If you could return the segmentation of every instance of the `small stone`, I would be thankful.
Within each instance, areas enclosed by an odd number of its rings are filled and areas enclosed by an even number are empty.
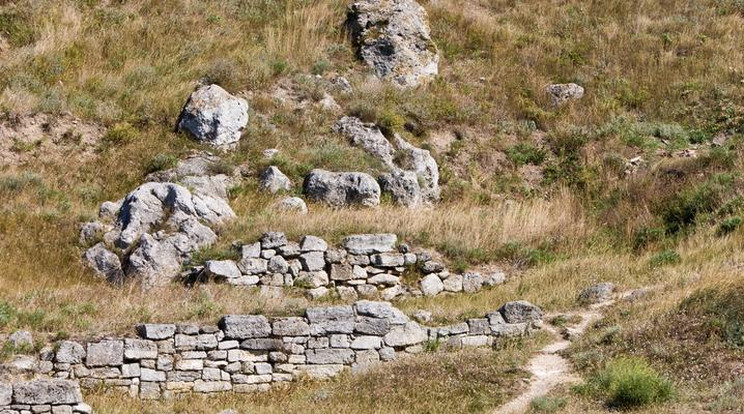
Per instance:
[[[55,361],[59,363],[78,364],[82,362],[86,355],[86,352],[82,345],[76,342],[70,341],[62,341],[59,345],[55,358]]]
[[[219,326],[224,331],[226,338],[233,339],[239,339],[267,337],[271,334],[271,327],[266,317],[259,315],[226,315],[220,321]]]
[[[420,283],[420,287],[422,292],[425,296],[435,296],[440,293],[444,290],[444,285],[440,278],[435,274],[429,274],[422,279]]]
[[[277,255],[272,257],[269,261],[267,266],[267,270],[272,273],[286,273],[289,269],[289,265],[285,259],[281,256]]]
[[[452,274],[443,281],[444,290],[448,292],[461,292],[463,289],[463,276],[458,274]]]
[[[206,277],[217,279],[232,279],[241,277],[241,271],[233,260],[222,260],[218,261],[214,260],[210,260],[205,263],[204,270]]]
[[[599,283],[589,287],[581,292],[578,298],[578,303],[585,305],[601,303],[606,302],[612,299],[612,295],[615,290],[615,284],[608,282]]]
[[[422,323],[430,323],[432,320],[432,316],[433,316],[431,311],[423,310],[418,310],[414,313],[413,317],[417,322]]]
[[[504,272],[499,270],[492,273],[485,277],[483,284],[490,287],[496,286],[502,284],[506,282],[506,276]]]
[[[352,255],[365,255],[390,252],[394,250],[397,243],[397,236],[394,234],[361,234],[346,237],[342,243],[343,247]],[[357,263],[361,265],[365,263]]]
[[[100,342],[88,344],[87,353],[86,364],[91,367],[112,366],[117,366],[122,365],[124,354],[124,345],[122,341],[109,340],[105,340]]]
[[[291,191],[291,180],[275,166],[270,166],[259,176],[260,190],[274,194],[280,191]]]
[[[538,307],[526,301],[516,301],[512,302],[509,302],[503,305],[499,310],[504,319],[508,324],[512,324],[537,321],[542,320],[542,310]]]
[[[137,326],[137,331],[140,336],[145,339],[159,340],[171,338],[175,335],[176,327],[174,324],[143,324]]]
[[[319,271],[325,269],[325,260],[323,252],[309,252],[301,255],[299,259],[305,271]]]
[[[291,212],[298,213],[304,215],[308,213],[308,207],[306,203],[302,198],[298,197],[289,197],[282,200],[276,204],[276,209],[282,212],[290,213]]]
[[[373,265],[376,266],[388,268],[402,266],[405,264],[405,259],[403,254],[395,253],[385,253],[381,254],[375,254],[370,257],[370,260]]]
[[[19,330],[11,334],[8,338],[8,342],[16,349],[20,349],[33,347],[34,342],[32,334],[28,331],[23,330]]]
[[[438,273],[443,271],[444,267],[441,263],[432,261],[427,261],[429,262],[425,262],[421,269],[422,270],[424,274]]]

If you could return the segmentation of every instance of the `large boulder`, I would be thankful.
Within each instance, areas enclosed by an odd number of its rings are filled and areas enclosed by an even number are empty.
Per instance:
[[[232,95],[217,85],[210,85],[199,88],[191,94],[179,117],[178,124],[178,130],[187,132],[197,140],[218,147],[233,145],[240,140],[242,131],[247,125],[249,119],[248,114],[249,107],[247,101]]]
[[[421,196],[423,201],[427,203],[433,203],[438,201],[440,197],[439,176],[439,169],[436,161],[428,150],[417,148],[396,134],[395,141],[398,151],[397,159],[399,167],[405,170],[412,171],[417,175],[421,190]]]
[[[396,169],[395,171],[381,175],[378,179],[382,192],[391,195],[395,203],[408,207],[416,207],[422,204],[422,198],[421,189],[418,176],[415,172]]]
[[[154,287],[165,285],[180,274],[181,266],[181,257],[177,250],[172,244],[167,241],[161,241],[156,239],[151,235],[146,233],[141,236],[138,246],[130,256],[126,271],[128,276],[142,283],[142,286],[147,289]]]
[[[439,58],[436,46],[430,36],[427,13],[415,0],[361,0],[350,4],[347,13],[347,27],[361,59],[371,67],[379,78],[388,79],[400,87],[415,87],[426,83],[437,75]]]
[[[322,202],[335,207],[342,207],[354,205],[372,207],[380,205],[380,187],[374,178],[367,174],[356,172],[331,172],[319,169],[315,169],[305,178],[303,190],[308,197],[318,202]]]
[[[375,124],[366,124],[356,117],[342,117],[334,126],[333,130],[343,135],[354,145],[362,148],[368,153],[379,160],[389,168],[394,168],[394,160],[395,150],[392,145]]]
[[[507,323],[513,324],[517,323],[536,322],[542,320],[543,313],[541,309],[527,301],[515,301],[504,304],[499,310],[499,312]]]
[[[218,224],[228,219],[234,218],[235,215],[226,200],[220,198],[195,196],[185,187],[172,183],[149,182],[142,185],[127,195],[121,208],[117,222],[121,230],[117,243],[119,248],[128,248],[143,234],[149,232],[155,227],[159,227],[165,224],[174,224],[176,218],[181,221],[185,218],[201,219],[211,224]]]

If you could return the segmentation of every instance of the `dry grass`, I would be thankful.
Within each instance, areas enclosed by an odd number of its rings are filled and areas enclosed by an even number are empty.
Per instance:
[[[451,413],[455,412],[488,413],[524,386],[521,380],[526,374],[519,369],[530,353],[543,342],[539,339],[530,343],[518,341],[506,343],[496,351],[479,349],[456,352],[439,352],[407,357],[395,362],[383,364],[366,373],[358,375],[344,375],[327,382],[313,382],[296,384],[287,389],[256,395],[226,395],[209,398],[193,397],[160,403],[152,402],[143,403],[116,396],[98,395],[86,396],[86,400],[102,414],[112,414],[138,412],[145,413],[167,413],[211,414],[224,409],[232,409],[240,413],[358,413]]]

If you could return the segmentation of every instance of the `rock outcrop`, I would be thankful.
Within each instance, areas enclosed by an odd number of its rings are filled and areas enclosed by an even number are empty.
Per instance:
[[[87,264],[103,277],[118,285],[127,279],[134,279],[142,283],[145,288],[164,285],[180,274],[181,266],[196,250],[213,244],[218,238],[213,229],[236,216],[226,200],[228,189],[235,184],[235,179],[224,174],[219,169],[220,159],[201,152],[180,162],[172,169],[151,174],[147,178],[152,181],[143,184],[131,192],[122,201],[102,203],[98,222],[89,223],[83,226],[83,233],[92,228],[109,228],[99,242],[85,252],[84,257]],[[81,240],[90,238],[81,234]]]
[[[392,143],[385,137],[377,126],[373,124],[366,124],[357,118],[351,117],[344,117],[334,125],[333,130],[345,136],[352,144],[361,148],[374,157],[381,161],[390,172],[379,176],[379,183],[383,192],[390,193],[396,203],[409,207],[415,207],[432,204],[440,199],[439,172],[438,164],[429,151],[416,147],[405,140],[399,134],[395,134]]]
[[[228,147],[234,145],[240,140],[242,132],[248,123],[248,103],[244,99],[235,97],[217,85],[202,86],[191,94],[183,109],[178,121],[178,130],[187,132],[197,140],[218,147]]]
[[[376,180],[368,174],[356,172],[331,172],[319,169],[315,169],[309,173],[304,182],[303,191],[310,199],[327,204],[334,207],[356,206],[371,207],[378,206],[380,202],[380,187]]]
[[[436,46],[431,39],[427,13],[423,7],[413,0],[361,0],[353,3],[349,6],[347,14],[347,28],[360,58],[373,69],[374,73],[380,78],[389,80],[399,87],[409,88],[425,84],[438,75],[439,56]]]

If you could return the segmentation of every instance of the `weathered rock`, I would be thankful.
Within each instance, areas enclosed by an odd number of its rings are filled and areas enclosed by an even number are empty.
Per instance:
[[[0,382],[0,407],[8,406],[12,403],[12,399],[13,389],[11,384],[9,383]]]
[[[282,274],[286,273],[289,269],[289,264],[281,255],[277,255],[272,257],[269,261],[267,266],[267,270],[271,273]]]
[[[509,302],[503,305],[499,310],[505,321],[510,324],[532,322],[541,320],[543,314],[541,309],[527,301],[515,301],[513,302]]]
[[[290,179],[275,166],[270,166],[261,174],[259,180],[260,184],[260,188],[262,191],[266,191],[273,194],[282,191],[290,191],[292,186]]]
[[[496,286],[502,284],[506,282],[506,275],[503,271],[499,270],[491,273],[484,278],[483,285],[491,287]]]
[[[420,206],[422,202],[421,189],[419,182],[418,175],[413,171],[408,171],[397,169],[392,172],[381,175],[378,179],[382,192],[390,194],[396,203],[411,208]]]
[[[329,284],[329,278],[327,272],[320,270],[322,271],[303,271],[299,273],[299,275],[295,281],[295,286],[302,286],[313,289],[318,289],[325,286]],[[328,292],[320,290],[315,292],[317,293],[324,292],[324,294]]]
[[[468,272],[463,275],[463,291],[466,293],[474,293],[480,291],[483,285],[483,276],[479,273]]]
[[[103,239],[103,234],[110,230],[110,229],[102,223],[97,221],[82,223],[79,236],[79,244],[83,246],[90,246]]]
[[[219,323],[220,328],[224,331],[226,338],[235,339],[262,338],[271,335],[271,327],[266,317],[259,315],[227,315],[222,318]]]
[[[365,173],[351,172],[331,172],[315,168],[305,179],[303,189],[304,193],[313,200],[325,203],[331,206],[338,207],[357,205],[368,207],[378,206],[380,202],[380,187],[374,178]]]
[[[444,290],[444,285],[440,278],[435,274],[429,274],[422,279],[420,283],[420,288],[422,292],[425,296],[434,296],[440,293]]]
[[[437,162],[431,155],[430,151],[415,147],[396,134],[394,140],[398,151],[396,159],[399,167],[405,170],[412,171],[417,175],[421,193],[421,200],[425,203],[433,203],[439,200],[441,191],[439,184],[439,170]]]
[[[196,140],[216,146],[229,146],[236,143],[240,140],[242,131],[247,125],[249,119],[248,114],[248,103],[243,99],[235,97],[217,85],[210,85],[199,88],[191,94],[178,120],[178,129],[190,133]]]
[[[280,318],[273,321],[273,334],[276,336],[305,336],[310,335],[310,327],[303,317],[288,317],[286,318]]]
[[[76,382],[67,380],[38,380],[34,381],[17,382],[13,387],[13,401],[17,404],[35,405],[33,406],[48,404],[59,405],[68,404],[66,405],[82,403],[82,396],[79,385]]]
[[[354,321],[354,312],[352,306],[334,306],[332,307],[319,307],[306,309],[306,316],[310,323],[316,323],[330,321]]]
[[[212,260],[205,262],[204,269],[205,275],[208,277],[218,279],[229,279],[238,278],[242,275],[240,270],[234,261],[230,260]]]
[[[365,124],[358,118],[346,116],[339,120],[333,127],[334,131],[344,135],[353,145],[358,146],[374,157],[378,159],[389,168],[394,168],[394,158],[395,150],[391,144],[375,124]]]
[[[124,280],[124,273],[122,269],[121,262],[118,256],[106,248],[106,247],[103,243],[99,243],[86,251],[84,255],[85,260],[88,266],[101,276],[111,283],[116,284],[121,284]]]
[[[285,234],[280,232],[267,232],[262,235],[260,239],[261,247],[264,249],[272,249],[284,246],[288,242]]]
[[[586,305],[606,302],[612,299],[612,295],[615,290],[615,284],[608,282],[602,282],[589,287],[581,292],[578,298],[579,303]]]
[[[326,241],[318,237],[314,236],[307,235],[302,238],[300,242],[300,248],[302,252],[324,252],[328,249],[328,245]]]
[[[546,91],[549,95],[554,106],[559,106],[571,100],[577,100],[582,98],[585,92],[584,88],[574,83],[569,83],[567,84],[554,84],[546,86]]]
[[[55,357],[55,362],[66,364],[77,364],[82,362],[86,355],[86,352],[82,345],[76,342],[70,341],[62,341],[59,345]]]
[[[409,322],[409,318],[399,309],[395,307],[389,302],[383,302],[362,300],[355,303],[354,307],[359,315],[368,316],[374,318],[385,319],[394,325],[401,325]]]
[[[181,268],[181,257],[177,250],[172,244],[157,240],[151,235],[146,233],[141,236],[139,245],[135,251],[130,255],[127,269],[127,275],[140,281],[145,288],[150,288],[165,285],[180,274]]]
[[[432,322],[433,318],[433,314],[431,311],[423,310],[419,310],[415,312],[413,316],[416,321],[420,323],[428,323]]]
[[[105,340],[95,343],[89,343],[87,349],[87,353],[86,364],[91,367],[114,366],[119,366],[123,364],[124,350],[124,345],[122,341],[118,340]]]
[[[443,286],[445,291],[450,292],[461,292],[463,289],[463,276],[458,274],[453,274],[443,280]]]
[[[360,0],[350,5],[347,14],[347,26],[361,59],[372,68],[378,77],[391,80],[395,84],[401,87],[416,87],[426,83],[437,75],[439,58],[436,46],[431,38],[426,10],[413,0]]]
[[[336,281],[346,281],[354,279],[354,275],[352,266],[348,264],[332,264],[330,271],[330,279]]]
[[[303,215],[308,213],[308,209],[307,205],[303,199],[298,197],[289,197],[284,199],[277,203],[276,207],[279,211],[286,212],[295,212]]]
[[[176,326],[172,324],[143,324],[137,326],[137,331],[140,336],[145,339],[158,340],[167,339],[173,337],[176,331]]]
[[[311,252],[303,253],[300,257],[300,261],[305,271],[320,271],[325,269],[325,257],[323,252],[317,251],[309,251]]]
[[[342,244],[345,249],[350,253],[354,255],[366,255],[378,253],[384,253],[394,251],[397,240],[397,235],[393,234],[361,234],[357,235],[352,235],[343,239]]]
[[[32,334],[28,331],[23,330],[19,330],[11,334],[8,338],[8,342],[16,349],[21,348],[28,348],[33,347],[34,343]]]
[[[392,347],[404,347],[419,344],[427,340],[428,336],[426,329],[422,328],[417,322],[409,322],[404,325],[393,326],[388,334],[385,335],[383,339],[386,345]]]

